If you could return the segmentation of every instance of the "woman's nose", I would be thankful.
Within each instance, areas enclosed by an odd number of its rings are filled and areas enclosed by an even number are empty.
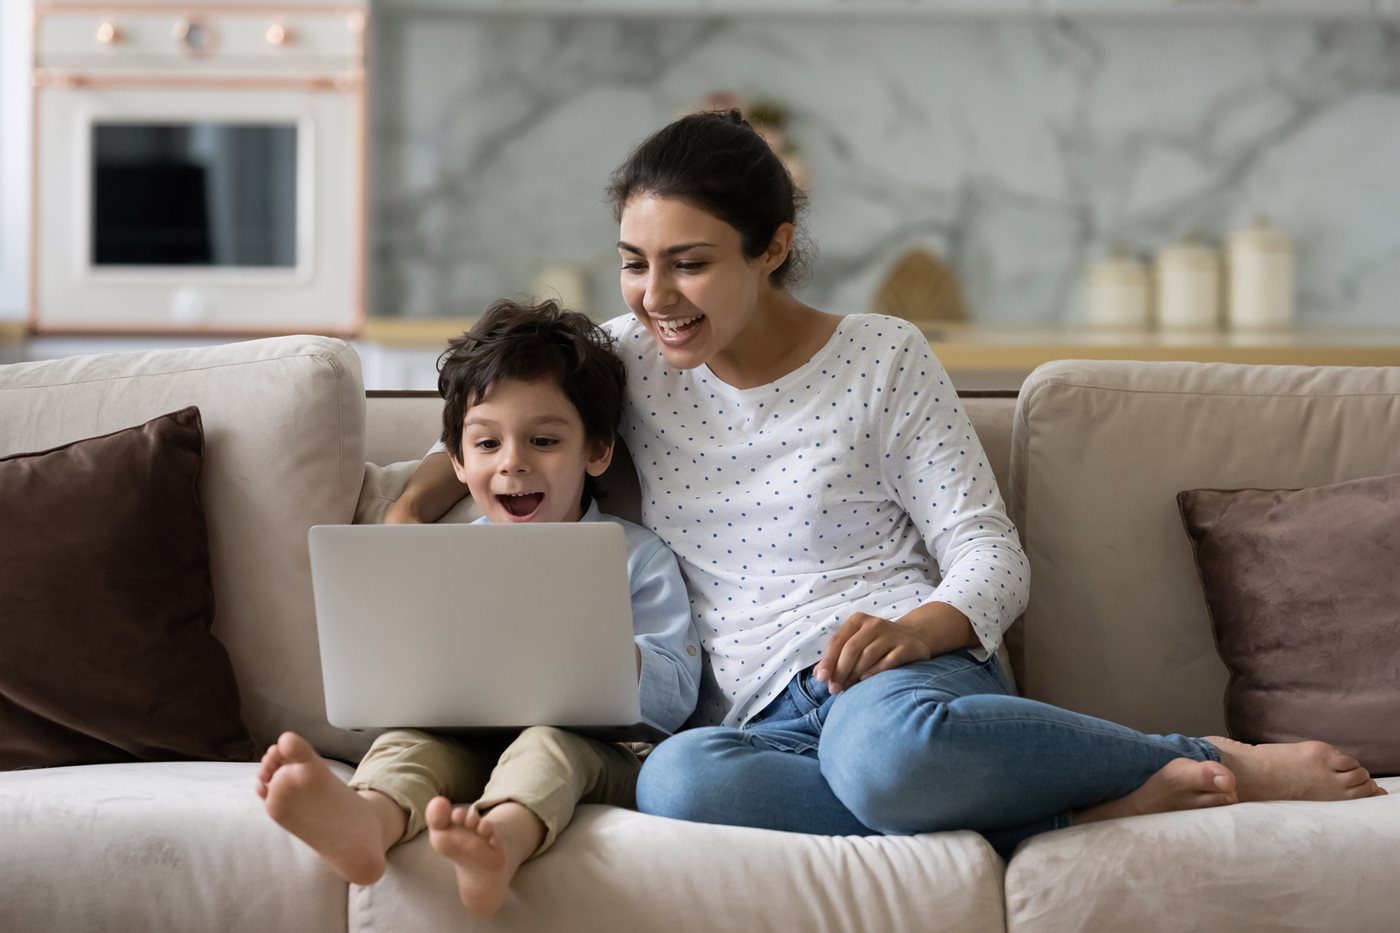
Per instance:
[[[643,298],[643,307],[649,314],[666,308],[673,304],[675,299],[675,290],[669,278],[660,272],[653,272],[647,280]]]

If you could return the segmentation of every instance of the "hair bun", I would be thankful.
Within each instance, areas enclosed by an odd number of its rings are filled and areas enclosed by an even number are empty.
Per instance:
[[[741,111],[737,108],[731,108],[723,114],[723,119],[728,123],[738,126],[746,126],[748,125]]]

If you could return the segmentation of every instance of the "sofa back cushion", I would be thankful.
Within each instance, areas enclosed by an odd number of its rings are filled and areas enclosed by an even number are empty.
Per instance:
[[[1024,695],[1150,731],[1223,735],[1227,672],[1215,649],[1207,606],[1176,504],[1178,491],[1201,488],[1301,488],[1400,471],[1400,368],[1276,367],[1221,364],[1062,361],[1039,367],[1023,385],[1013,429],[1009,504],[1031,563],[1031,598],[1013,644]]]
[[[387,466],[402,461],[419,461],[441,432],[442,402],[435,392],[419,391],[372,391],[367,400],[366,456],[368,463]],[[984,392],[960,393],[960,399],[982,444],[1003,495],[1007,492],[1008,470],[1015,392]],[[634,521],[640,521],[640,493],[633,466],[621,444],[601,483],[608,496],[600,505],[607,511]],[[367,491],[372,514],[378,516],[388,503],[374,504],[375,493],[383,489],[399,490],[407,479],[399,480],[396,469]],[[380,474],[372,472],[366,476],[378,479]],[[366,517],[365,521],[378,521],[378,517]]]
[[[47,449],[121,429],[189,405],[200,408],[205,436],[201,493],[209,535],[210,570],[214,594],[214,633],[229,651],[241,696],[244,719],[258,744],[270,743],[284,728],[302,732],[324,753],[354,759],[367,747],[367,738],[330,727],[325,719],[307,547],[307,529],[314,523],[350,523],[355,510],[364,467],[364,398],[358,357],[346,342],[322,337],[283,337],[202,348],[113,354],[0,366],[0,455]]]

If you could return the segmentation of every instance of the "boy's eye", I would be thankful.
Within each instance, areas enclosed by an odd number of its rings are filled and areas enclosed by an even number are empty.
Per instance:
[[[477,449],[486,450],[494,450],[499,446],[499,442],[493,439],[484,439],[476,442],[474,445]]]
[[[534,445],[541,447],[547,447],[552,446],[558,443],[558,439],[546,437],[538,437],[534,439]]]

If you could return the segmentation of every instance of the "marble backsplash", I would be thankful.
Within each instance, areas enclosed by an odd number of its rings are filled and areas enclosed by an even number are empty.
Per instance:
[[[566,262],[586,269],[590,312],[601,319],[619,312],[615,223],[603,196],[609,173],[639,139],[716,90],[785,104],[812,194],[806,226],[816,259],[798,292],[807,302],[837,312],[866,311],[890,266],[909,247],[928,246],[951,261],[978,323],[1041,326],[1075,321],[1083,269],[1115,242],[1145,256],[1190,231],[1217,242],[1262,212],[1297,241],[1299,323],[1308,327],[1400,326],[1400,29],[1369,20],[1208,21],[907,18],[858,23],[846,18],[619,18],[387,13],[375,20],[371,313],[412,316],[475,314],[496,297],[526,292],[541,263]]]

